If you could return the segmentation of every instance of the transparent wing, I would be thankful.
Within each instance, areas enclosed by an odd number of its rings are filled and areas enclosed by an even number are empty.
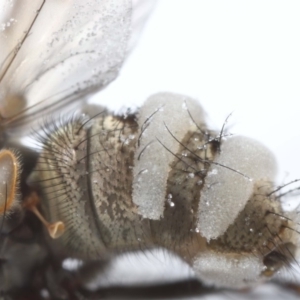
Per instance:
[[[90,0],[86,1],[76,0],[61,1],[57,0],[28,0],[22,1],[0,0],[0,22],[1,26],[0,37],[1,50],[0,55],[0,108],[2,127],[6,134],[13,135],[18,135],[33,127],[33,122],[55,111],[62,112],[62,108],[67,107],[69,111],[77,101],[92,93],[101,89],[115,79],[124,60],[128,49],[133,43],[130,37],[130,30],[132,11],[132,4],[130,0]],[[140,13],[146,5],[141,5],[135,0],[134,6]],[[142,24],[139,20],[134,22],[134,30],[138,31]]]

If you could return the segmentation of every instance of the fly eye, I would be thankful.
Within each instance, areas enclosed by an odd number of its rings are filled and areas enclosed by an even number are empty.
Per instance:
[[[1,227],[0,232],[7,232],[14,228],[21,220],[23,215],[22,210],[19,203],[18,190],[18,181],[20,168],[18,160],[16,154],[9,150],[4,149],[0,153],[0,221]]]
[[[276,272],[284,266],[288,266],[290,263],[292,259],[294,259],[293,253],[295,252],[295,246],[291,243],[287,243],[282,245],[277,249],[271,252],[267,255],[264,257],[263,264],[264,264],[266,268],[262,273],[263,276],[269,277],[273,276]]]

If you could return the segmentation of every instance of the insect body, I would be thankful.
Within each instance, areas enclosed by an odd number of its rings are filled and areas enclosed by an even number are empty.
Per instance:
[[[207,128],[202,108],[195,101],[183,96],[165,93],[153,96],[140,109],[136,115],[116,116],[105,111],[92,118],[76,117],[60,122],[46,122],[44,126],[38,126],[36,121],[48,113],[69,110],[86,96],[104,87],[116,77],[130,44],[129,30],[131,11],[130,1],[96,0],[85,2],[75,0],[63,2],[47,0],[27,3],[1,2],[0,11],[3,20],[1,37],[0,96],[2,150],[0,154],[1,183],[0,188],[0,246],[0,292],[6,296],[46,298],[42,291],[57,299],[81,299],[85,280],[81,280],[86,269],[80,267],[78,277],[62,269],[62,260],[67,257],[78,257],[88,264],[97,260],[107,260],[124,251],[135,251],[161,247],[173,252],[189,264],[203,283],[232,288],[250,286],[269,277],[296,259],[298,240],[296,213],[286,213],[277,198],[274,180],[276,169],[272,154],[259,143],[242,137],[230,137],[225,134],[212,131]],[[42,148],[36,166],[24,151],[23,164],[13,145],[21,150],[19,138],[27,135],[29,128],[33,128]],[[42,230],[42,223],[46,225],[47,231]]]
[[[297,224],[292,216],[284,212],[275,192],[274,180],[276,165],[272,154],[258,142],[242,137],[225,137],[206,128],[201,107],[194,101],[183,96],[172,94],[158,94],[150,98],[141,109],[138,116],[116,117],[104,111],[96,118],[89,121],[81,119],[70,121],[45,136],[44,147],[34,172],[41,194],[43,211],[51,222],[64,222],[67,231],[55,242],[67,252],[84,259],[108,258],[111,254],[126,251],[134,251],[157,247],[162,247],[174,252],[191,265],[200,279],[207,283],[227,287],[243,287],[252,285],[269,277],[295,259],[295,250],[298,246]],[[171,106],[174,113],[180,112],[181,119],[178,123],[168,114]]]

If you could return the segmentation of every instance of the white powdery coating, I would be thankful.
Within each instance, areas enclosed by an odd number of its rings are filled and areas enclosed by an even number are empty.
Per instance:
[[[153,249],[145,251],[130,253],[125,253],[116,257],[111,261],[94,276],[88,280],[87,285],[88,289],[92,290],[96,290],[101,287],[122,286],[137,286],[141,285],[143,286],[177,281],[190,279],[195,277],[194,273],[186,263],[179,259],[179,257],[163,249]]]
[[[238,288],[248,287],[261,281],[260,273],[265,269],[263,262],[256,256],[252,254],[246,255],[229,254],[212,252],[204,252],[197,257],[193,264],[193,268],[196,274],[202,282],[208,285],[213,285],[217,287]]]
[[[211,165],[209,170],[215,170],[214,175],[208,175],[205,179],[205,184],[201,192],[198,215],[199,217],[197,225],[202,236],[208,240],[217,238],[222,235],[233,222],[240,212],[245,206],[252,193],[255,182],[262,179],[270,181],[274,181],[277,168],[275,159],[272,153],[262,144],[252,139],[240,136],[235,136],[222,142],[221,147],[221,154],[216,158],[215,162],[231,168],[245,175],[245,176],[219,165]]]
[[[139,145],[135,153],[133,175],[134,173],[133,194],[133,202],[138,205],[138,212],[145,218],[158,219],[163,216],[166,195],[166,184],[169,170],[170,170],[169,164],[174,160],[174,155],[179,150],[180,144],[176,139],[181,140],[190,129],[196,130],[196,126],[193,121],[200,125],[204,120],[204,114],[202,108],[198,102],[185,96],[169,93],[160,93],[150,97],[141,108],[139,116],[138,123],[142,131]],[[189,110],[194,120],[189,116]],[[152,114],[152,118],[148,119]]]

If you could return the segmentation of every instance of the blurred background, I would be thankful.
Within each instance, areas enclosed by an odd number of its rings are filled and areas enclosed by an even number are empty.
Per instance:
[[[156,5],[135,48],[127,60],[118,79],[105,90],[94,97],[93,101],[103,104],[113,110],[118,110],[122,107],[135,107],[141,105],[149,95],[157,92],[166,91],[184,94],[198,99],[206,111],[208,120],[213,128],[220,129],[227,116],[232,112],[228,125],[230,132],[249,136],[259,140],[271,149],[277,158],[279,167],[278,185],[300,177],[300,88],[300,1],[255,0],[249,1],[229,0],[225,1],[159,0]],[[181,265],[157,258],[158,266],[163,261],[172,271],[157,271],[165,278],[175,274],[174,268],[179,275],[192,274]],[[256,299],[274,299],[272,294],[282,298],[280,292],[271,289],[271,296],[255,295]],[[129,265],[125,269],[132,268],[135,264],[126,254],[126,260]],[[227,297],[224,293],[211,299],[223,299]],[[159,270],[149,262],[149,269]],[[147,278],[151,278],[152,271],[147,271]],[[292,294],[285,299],[297,299]],[[143,258],[139,258],[138,270]],[[114,274],[123,274],[119,270]],[[121,281],[126,279],[121,275]]]

